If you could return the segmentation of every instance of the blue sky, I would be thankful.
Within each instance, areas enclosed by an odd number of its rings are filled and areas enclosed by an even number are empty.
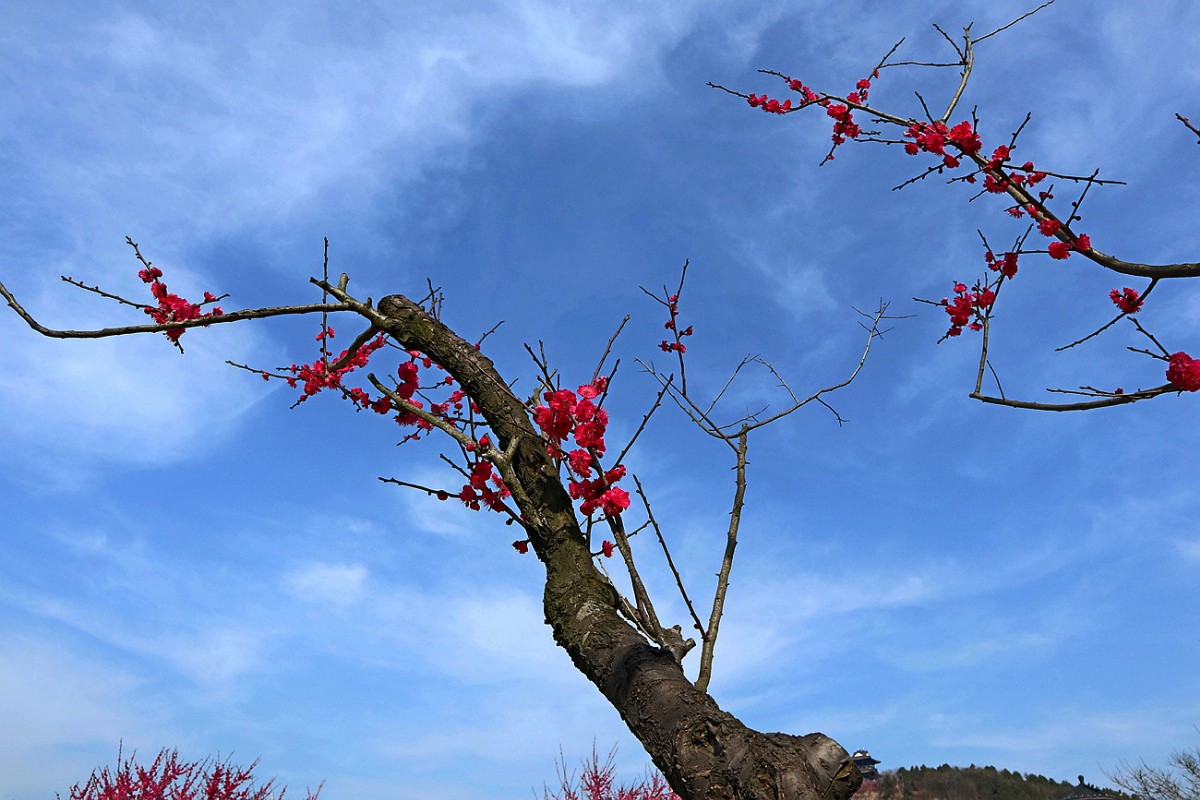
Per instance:
[[[1002,242],[1019,232],[997,201],[930,181],[893,193],[918,162],[879,146],[850,146],[820,169],[829,129],[818,115],[764,116],[704,82],[777,92],[755,69],[776,67],[826,91],[847,91],[902,34],[909,59],[944,57],[931,23],[988,31],[1028,9],[1028,2],[464,2],[432,4],[11,4],[1,13],[0,277],[44,323],[71,328],[142,321],[57,280],[64,273],[135,297],[145,290],[123,237],[130,234],[184,296],[230,292],[225,309],[312,301],[323,235],[360,296],[425,292],[426,276],[446,290],[445,319],[469,338],[505,321],[486,349],[505,374],[528,386],[536,375],[520,344],[542,339],[566,383],[585,381],[620,316],[632,313],[609,406],[617,441],[631,433],[655,390],[632,359],[657,356],[664,314],[637,287],[674,283],[685,258],[693,264],[683,302],[693,386],[710,393],[744,354],[763,353],[799,391],[834,383],[853,365],[863,340],[852,309],[888,299],[905,319],[878,345],[860,379],[833,399],[848,425],[809,408],[751,442],[751,487],[711,692],[724,707],[759,730],[825,731],[849,748],[866,747],[887,766],[971,762],[1070,779],[1193,744],[1200,721],[1198,435],[1190,395],[1083,415],[1036,415],[971,402],[975,337],[935,345],[947,317],[910,297],[938,297],[982,272],[976,227]],[[267,367],[314,358],[316,319],[266,321],[187,333],[182,357],[159,336],[72,343],[41,340],[11,314],[0,315],[0,505],[0,800],[48,799],[126,749],[232,754],[298,790],[325,780],[327,798],[524,798],[552,776],[560,746],[569,761],[619,742],[621,771],[634,777],[647,761],[616,715],[553,644],[540,612],[540,569],[496,520],[378,483],[376,476],[450,485],[433,441],[396,448],[396,426],[324,396],[288,412],[294,393],[224,366],[226,357]],[[1060,3],[981,47],[961,117],[977,104],[986,146],[997,144],[1032,110],[1017,156],[1057,170],[1128,180],[1088,198],[1082,226],[1100,249],[1137,262],[1195,259],[1200,158],[1174,113],[1200,117],[1199,10],[1190,2]],[[1108,289],[1135,284],[1077,259],[1028,259],[1000,307],[992,356],[1010,394],[1036,398],[1045,386],[1158,386],[1162,367],[1123,348],[1143,342],[1122,328],[1065,356],[1052,350],[1112,318]],[[693,595],[710,596],[732,490],[728,453],[667,410],[628,462],[650,491]],[[1199,350],[1200,291],[1178,282],[1158,288],[1142,320],[1172,350]],[[877,82],[871,101],[902,115],[919,114],[913,89],[942,106],[953,76],[893,70]],[[729,395],[729,417],[781,399],[768,376],[752,374]],[[641,557],[668,619],[684,621],[667,575],[650,549]]]

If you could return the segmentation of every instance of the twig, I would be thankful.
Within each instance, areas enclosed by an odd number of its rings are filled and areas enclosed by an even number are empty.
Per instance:
[[[1191,123],[1188,118],[1184,117],[1180,114],[1176,112],[1175,116],[1180,121],[1192,132],[1197,135],[1197,144],[1200,145],[1200,130]]]
[[[703,639],[698,677],[695,684],[700,691],[706,691],[711,680],[714,651],[727,594],[746,491],[746,472],[749,428],[744,426],[737,436],[735,474],[735,491],[727,533],[725,550],[723,555],[708,626]]]
[[[1036,8],[1000,27],[974,40],[976,43],[981,42],[1013,26],[1027,18],[1037,13],[1043,9],[1053,4],[1057,0],[1047,0]]]
[[[1170,383],[1156,388],[1127,393],[1114,394],[1092,401],[1059,404],[1014,400],[988,396],[973,392],[968,396],[982,402],[1016,408],[1034,410],[1059,412],[1088,410],[1126,404],[1154,397],[1171,392],[1181,392],[1179,388]]]
[[[1123,312],[1099,328],[1083,337],[1066,345],[1061,346],[1055,349],[1055,352],[1061,352],[1081,344],[1097,336],[1115,324],[1122,319],[1131,315],[1127,312]],[[1147,297],[1158,283],[1158,279],[1152,279],[1146,290],[1140,294],[1139,298],[1143,303]]]
[[[322,311],[320,332],[321,350],[321,360],[326,369],[326,375],[329,371],[328,328],[327,311]],[[323,238],[323,259],[322,282],[327,286],[329,281],[329,240],[327,236]],[[328,291],[322,286],[322,304],[327,303]]]
[[[604,364],[611,351],[613,345],[625,326],[631,319],[630,315],[626,314],[615,331],[608,340],[597,365],[593,373],[592,380],[595,381],[600,374]]]
[[[486,339],[500,327],[504,324],[505,320],[500,320],[487,331],[475,342],[475,345],[478,349]]]
[[[117,295],[103,291],[97,286],[88,285],[69,276],[60,276],[61,280],[77,287],[115,301],[121,304],[130,306],[141,310],[153,308],[152,306],[145,304],[129,300]]]
[[[664,395],[668,392],[673,376],[671,376],[659,391],[650,409],[643,417],[638,427],[633,434],[628,442],[617,457],[614,467],[622,463],[628,453],[647,425],[651,417],[660,406]]]
[[[248,319],[258,319],[276,316],[306,314],[322,312],[358,311],[354,304],[346,302],[270,307],[226,313],[221,316],[172,321],[167,323],[124,326],[89,330],[62,330],[49,328],[40,324],[32,315],[21,306],[4,284],[0,282],[0,294],[11,308],[34,330],[40,334],[51,338],[70,339],[92,339],[143,333],[160,333],[169,329],[199,327],[236,322]]]
[[[703,639],[707,636],[702,624],[689,597],[679,572],[672,558],[660,528],[652,512],[648,498],[637,476],[632,475],[638,495],[642,500],[647,514],[648,522],[655,532],[669,567],[676,581],[678,588],[688,610],[694,621],[695,629],[699,631]]]
[[[973,44],[970,34],[969,25],[964,31],[964,49],[960,50],[949,37],[939,28],[935,25],[938,30],[951,44],[960,55],[962,68],[959,83],[948,104],[945,112],[940,120],[944,125],[948,122],[958,104],[967,85],[973,69],[974,57]]]

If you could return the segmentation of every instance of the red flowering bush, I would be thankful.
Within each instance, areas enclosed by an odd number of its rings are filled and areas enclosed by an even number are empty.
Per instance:
[[[558,767],[559,791],[553,792],[544,788],[543,800],[682,800],[670,788],[660,773],[653,772],[641,782],[629,785],[615,786],[615,767],[612,762],[616,750],[611,751],[603,764],[599,762],[594,746],[590,761],[583,761],[583,769],[577,785],[574,775],[568,774],[564,763],[560,760]]]
[[[178,751],[163,749],[148,768],[137,764],[134,754],[122,760],[119,754],[115,775],[108,767],[96,769],[83,785],[76,784],[71,789],[67,800],[283,800],[287,788],[275,792],[273,779],[257,787],[252,773],[257,761],[244,768],[225,762],[198,761],[192,762],[180,761]],[[307,792],[305,800],[317,800],[321,787],[314,792]]]

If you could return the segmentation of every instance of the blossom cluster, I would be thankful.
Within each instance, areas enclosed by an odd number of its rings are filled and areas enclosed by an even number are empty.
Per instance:
[[[425,403],[416,397],[419,390],[452,385],[454,380],[449,376],[441,377],[431,385],[422,388],[419,375],[421,367],[443,369],[418,350],[407,350],[409,359],[397,367],[397,381],[393,393],[407,404],[397,404],[386,394],[374,399],[361,387],[346,388],[343,384],[344,376],[366,365],[373,354],[387,343],[385,336],[380,334],[361,345],[352,353],[344,349],[336,358],[327,352],[310,364],[295,364],[282,368],[283,376],[261,371],[262,379],[283,378],[291,388],[302,387],[302,393],[297,404],[325,389],[337,389],[357,407],[384,415],[395,411],[394,421],[399,425],[416,427],[417,431],[404,437],[403,441],[417,438],[433,428],[433,424],[412,409],[425,409]],[[464,408],[465,393],[457,388],[441,403],[430,403],[428,413],[459,426],[463,420],[456,414]],[[336,336],[333,328],[326,328],[316,335],[317,341],[326,341]],[[471,403],[472,414],[479,409]]]
[[[629,493],[615,485],[625,474],[624,466],[620,465],[608,470],[601,468],[600,459],[606,451],[605,435],[608,422],[607,412],[593,401],[607,390],[607,378],[598,377],[592,383],[579,386],[577,393],[567,389],[547,390],[543,395],[544,405],[538,405],[533,412],[534,421],[548,439],[548,453],[561,463],[565,463],[571,476],[567,491],[573,499],[581,501],[580,512],[589,517],[598,511],[605,517],[615,517],[630,506]],[[576,448],[566,452],[564,446],[569,438],[573,438]]]
[[[905,142],[905,151],[911,155],[927,152],[941,157],[945,167],[954,168],[960,165],[959,157],[946,149],[949,145],[967,157],[977,157],[984,175],[983,189],[991,194],[1007,193],[1013,186],[1022,187],[1026,197],[1031,197],[1029,189],[1047,178],[1047,173],[1036,169],[1031,160],[1019,166],[1008,164],[1012,155],[1009,145],[997,146],[986,161],[978,154],[982,149],[982,142],[972,123],[964,121],[950,128],[941,122],[911,124],[903,135],[913,141]],[[1092,248],[1089,234],[1074,235],[1064,229],[1063,223],[1045,208],[1045,201],[1054,197],[1049,191],[1039,191],[1036,202],[1015,205],[1006,209],[1008,215],[1019,218],[1028,214],[1042,236],[1059,238],[1049,244],[1046,251],[1053,260],[1065,260],[1073,251],[1086,252]],[[979,312],[994,302],[994,295],[986,292],[973,297],[960,294],[952,304],[945,298],[941,303],[951,317],[952,324],[947,336],[958,336],[964,327],[980,330]],[[998,259],[988,250],[986,258],[988,268],[1002,273],[1003,278],[1013,278],[1017,271],[1017,253],[1011,252]],[[1130,288],[1123,293],[1115,290],[1109,295],[1125,313],[1132,313],[1141,307],[1140,297]],[[973,171],[964,178],[967,182],[977,182]],[[967,323],[972,314],[978,318],[972,323]],[[987,304],[978,304],[977,300],[985,300]]]
[[[503,499],[511,497],[511,492],[502,479],[495,471],[494,466],[490,461],[481,458],[472,465],[468,481],[459,492],[458,498],[471,510],[480,510],[481,505],[501,513],[511,513]],[[490,446],[488,436],[484,434],[479,443],[479,449],[486,451]]]
[[[283,370],[291,374],[284,379],[292,389],[302,384],[302,393],[297,403],[304,401],[325,389],[332,388],[341,389],[343,378],[349,373],[366,365],[371,355],[385,344],[385,337],[381,334],[357,349],[352,355],[345,349],[331,362],[327,354],[309,364],[293,364]],[[359,405],[370,406],[364,389],[347,390],[347,395]],[[327,328],[318,333],[317,340],[323,341],[335,335],[333,328]],[[378,413],[387,413],[390,409],[390,402],[374,408]],[[261,374],[264,380],[269,380],[272,376],[264,370]],[[336,369],[332,368],[334,364],[341,364]]]
[[[970,290],[964,283],[956,283],[953,288],[955,293],[953,300],[944,297],[940,302],[951,319],[951,326],[946,335],[951,337],[960,335],[963,327],[967,327],[978,332],[982,327],[982,317],[992,305],[997,297],[992,289],[977,284]]]
[[[677,318],[679,313],[678,306],[679,297],[676,293],[668,298],[667,305],[670,317],[664,324],[664,328],[674,332],[674,341],[663,340],[659,346],[662,351],[685,353],[687,348],[679,339],[693,334],[693,327],[689,326],[684,329],[679,329],[677,325]]]
[[[345,388],[342,380],[349,373],[366,365],[373,354],[385,345],[385,336],[381,334],[362,345],[351,354],[344,349],[335,359],[326,354],[310,364],[294,364],[282,370],[290,375],[274,376],[265,371],[261,372],[262,378],[283,377],[292,388],[302,385],[302,392],[297,404],[325,389],[337,389],[359,408],[385,415],[395,411],[394,421],[401,426],[415,426],[418,432],[405,436],[402,442],[417,438],[434,427],[432,422],[416,413],[414,409],[425,409],[425,403],[416,396],[421,390],[420,369],[442,368],[418,350],[408,350],[408,360],[399,364],[396,371],[397,383],[392,393],[405,403],[396,403],[386,394],[374,399],[361,387]],[[486,507],[497,512],[512,513],[503,500],[512,494],[486,458],[477,458],[470,466],[466,481],[456,495],[442,489],[433,493],[441,501],[455,496],[473,511]],[[470,414],[478,413],[478,408],[460,388],[455,388],[442,403],[429,402],[428,413],[461,428],[465,422],[461,414],[469,404]],[[485,435],[469,450],[485,452],[490,448],[489,438]],[[335,336],[334,330],[328,326],[315,336],[318,341],[327,341]],[[445,375],[425,389],[453,385],[453,378]]]
[[[1017,274],[1018,268],[1018,253],[1014,252],[1007,252],[998,258],[990,250],[985,253],[985,259],[988,269],[999,272],[1006,278],[1011,279]]]
[[[148,265],[138,272],[138,277],[145,283],[150,285],[151,292],[157,303],[157,307],[144,307],[143,311],[158,324],[219,316],[224,313],[220,307],[215,307],[207,313],[202,312],[202,304],[194,304],[169,291],[166,285],[160,279],[163,274],[159,268]],[[186,328],[169,328],[164,332],[167,338],[176,345]],[[212,293],[205,291],[203,303],[215,302],[217,299]]]
[[[781,102],[777,99],[772,99],[765,93],[761,95],[751,93],[747,99],[750,106],[770,113],[785,114],[803,107],[814,104],[824,107],[828,116],[834,120],[832,139],[835,148],[849,138],[857,138],[861,132],[861,128],[853,119],[852,106],[860,106],[866,103],[871,85],[870,79],[860,79],[856,84],[855,90],[846,96],[846,103],[836,103],[831,99],[816,92],[800,80],[784,76],[789,89],[800,94],[802,98],[800,105],[793,107],[791,99]],[[878,78],[878,71],[874,71],[871,77]],[[832,153],[826,158],[833,158]]]
[[[1032,161],[1027,161],[1020,165],[1007,164],[1011,159],[1011,148],[1006,145],[1000,145],[995,149],[983,168],[985,172],[984,189],[991,193],[998,194],[1007,192],[1010,187],[1017,186],[1032,187],[1046,179],[1047,173],[1037,169]],[[1020,206],[1015,206],[1006,210],[1010,215],[1016,217],[1023,216]],[[1041,190],[1038,196],[1042,202],[1053,197],[1049,191]],[[1031,216],[1037,217],[1037,211],[1026,206]],[[967,177],[969,182],[974,182],[974,175]]]
[[[1129,287],[1125,287],[1121,290],[1113,288],[1110,292],[1110,297],[1114,304],[1125,314],[1133,314],[1138,312],[1141,308],[1144,301],[1141,295],[1135,290]]]
[[[827,116],[834,120],[831,137],[834,149],[843,144],[847,138],[855,139],[862,133],[861,128],[853,118],[852,107],[865,105],[868,98],[872,79],[864,78],[857,81],[854,90],[846,95],[846,103],[834,103],[829,97],[823,97],[797,79],[785,78],[790,89],[801,94],[806,105],[815,103],[825,108]],[[871,78],[878,78],[878,70],[872,73]],[[831,151],[826,160],[834,157]]]
[[[1183,391],[1194,392],[1200,390],[1200,360],[1194,359],[1184,352],[1176,352],[1169,357],[1169,366],[1166,372],[1166,376],[1169,382]]]
[[[762,108],[765,112],[772,113],[785,114],[792,110],[792,104],[790,99],[781,103],[776,99],[770,99],[765,93],[760,96],[754,94],[750,94],[748,100],[750,106]]]
[[[1014,251],[1006,252],[998,256],[988,249],[985,253],[985,264],[988,269],[999,274],[994,282],[977,283],[970,291],[960,281],[953,284],[956,297],[952,300],[943,297],[939,303],[951,318],[951,326],[944,336],[951,337],[960,336],[964,327],[977,331],[982,329],[983,320],[988,310],[994,305],[999,287],[1004,280],[1013,278],[1017,274],[1019,253]]]
[[[971,122],[964,121],[950,128],[941,122],[927,123],[913,123],[903,135],[914,140],[905,144],[905,151],[911,155],[921,152],[928,152],[942,157],[944,166],[952,168],[960,165],[959,157],[945,151],[948,144],[953,146],[964,155],[975,156],[982,148],[982,143]],[[1046,178],[1048,174],[1037,169],[1031,160],[1019,166],[1007,165],[1011,158],[1011,148],[1007,145],[999,145],[980,169],[984,174],[983,188],[986,192],[998,194],[1005,193],[1015,186],[1025,187],[1026,191]],[[1045,190],[1038,193],[1038,202],[1012,206],[1005,210],[1013,217],[1022,217],[1027,213],[1035,221],[1039,233],[1047,237],[1063,237],[1063,223],[1047,210],[1043,203],[1054,196]],[[1061,260],[1067,259],[1072,251],[1086,252],[1092,248],[1089,234],[1082,234],[1048,244],[1047,251],[1051,258]],[[975,172],[964,177],[968,182],[975,183]]]
[[[982,147],[982,142],[970,122],[965,121],[949,129],[943,122],[923,123],[915,122],[903,133],[904,137],[914,140],[904,144],[905,152],[912,156],[920,152],[926,152],[942,157],[944,166],[952,168],[959,166],[959,159],[945,150],[947,143],[956,146],[959,151],[968,156],[976,154]]]

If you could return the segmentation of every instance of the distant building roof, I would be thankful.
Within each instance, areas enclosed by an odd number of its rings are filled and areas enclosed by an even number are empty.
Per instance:
[[[877,780],[879,776],[875,766],[876,764],[880,763],[878,759],[874,759],[865,749],[858,749],[851,756],[851,760],[856,764],[864,780],[864,785],[868,782]]]

